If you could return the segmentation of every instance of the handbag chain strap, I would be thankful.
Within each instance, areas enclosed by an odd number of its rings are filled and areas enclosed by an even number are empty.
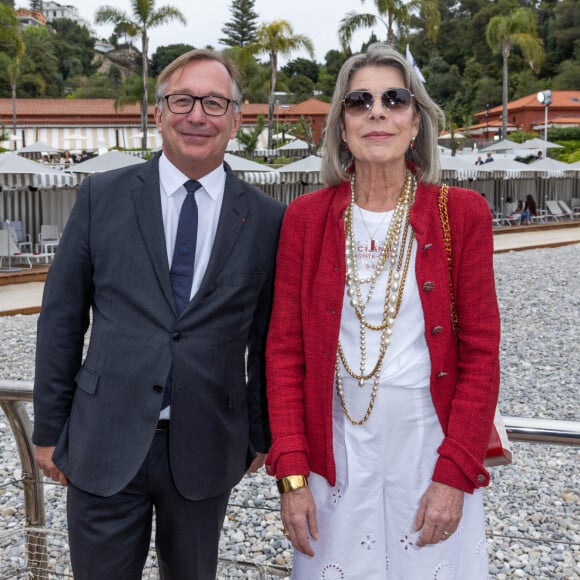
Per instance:
[[[438,202],[439,211],[443,234],[444,245],[447,258],[450,294],[450,310],[452,327],[457,338],[459,328],[459,322],[455,304],[455,296],[452,275],[452,250],[451,235],[448,212],[448,192],[449,188],[447,184],[442,184],[439,189]]]

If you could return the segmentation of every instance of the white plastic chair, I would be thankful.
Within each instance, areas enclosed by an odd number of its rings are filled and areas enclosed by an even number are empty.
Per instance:
[[[30,253],[33,250],[31,238],[29,234],[24,234],[23,225],[21,220],[7,220],[2,223],[2,229],[8,230],[11,232],[14,239],[20,251],[23,252],[26,247]]]
[[[60,234],[56,225],[46,224],[41,225],[41,230],[38,236],[38,246],[41,254],[46,254],[53,257],[56,248],[60,240]]]
[[[0,232],[0,266],[5,259],[8,265],[2,269],[9,271],[13,270],[12,263],[24,261],[27,265],[28,268],[32,268],[31,257],[34,255],[31,253],[23,254],[20,252],[11,232],[7,229],[2,229]]]

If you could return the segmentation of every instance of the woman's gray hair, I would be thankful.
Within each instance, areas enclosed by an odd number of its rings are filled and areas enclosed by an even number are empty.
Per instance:
[[[439,123],[443,128],[445,118],[442,110],[428,95],[423,85],[403,55],[386,43],[375,43],[368,48],[367,52],[354,55],[345,62],[339,73],[325,128],[323,144],[323,159],[321,173],[323,181],[326,185],[337,185],[342,181],[350,179],[349,169],[354,161],[352,154],[345,146],[341,132],[344,114],[343,99],[350,89],[350,82],[355,72],[367,66],[377,66],[394,67],[402,72],[406,88],[414,95],[413,101],[415,109],[420,115],[419,131],[415,141],[415,149],[407,151],[406,158],[415,163],[420,180],[427,183],[437,183],[440,178],[440,166],[437,142]]]
[[[156,88],[156,99],[158,108],[162,110],[165,92],[169,78],[177,71],[182,69],[190,63],[194,61],[215,61],[220,63],[225,67],[228,72],[232,82],[232,104],[235,114],[240,110],[242,102],[242,78],[237,66],[225,53],[206,49],[193,49],[181,55],[167,65],[158,77]]]

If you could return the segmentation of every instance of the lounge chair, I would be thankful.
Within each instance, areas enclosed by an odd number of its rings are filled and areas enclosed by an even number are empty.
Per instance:
[[[547,221],[548,215],[547,210],[537,208],[536,211],[536,215],[533,215],[528,218],[529,223],[534,223],[538,222],[543,223]]]
[[[572,198],[571,201],[572,218],[580,217],[580,198]]]
[[[563,218],[567,217],[567,215],[562,209],[559,205],[557,201],[553,200],[550,200],[545,202],[546,207],[548,212],[548,216],[555,221],[562,221]]]
[[[568,206],[566,202],[559,200],[558,203],[560,207],[565,214],[567,214],[567,216],[571,221],[573,218],[573,214],[572,209]]]

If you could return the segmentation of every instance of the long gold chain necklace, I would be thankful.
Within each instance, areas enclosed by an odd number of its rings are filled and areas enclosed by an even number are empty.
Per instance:
[[[407,170],[404,186],[385,239],[376,269],[370,277],[361,279],[359,276],[354,235],[354,208],[355,204],[354,175],[351,181],[351,202],[345,214],[346,250],[347,273],[346,278],[348,296],[359,321],[360,349],[360,373],[355,372],[346,359],[342,345],[339,340],[335,369],[335,379],[337,392],[345,415],[353,425],[362,425],[368,420],[373,410],[380,383],[380,375],[384,358],[390,342],[396,317],[400,309],[405,283],[409,268],[414,236],[414,232],[409,228],[410,209],[413,203],[416,187],[415,177]],[[363,388],[367,380],[373,379],[373,385],[367,410],[360,420],[354,420],[346,405],[341,374],[341,365],[350,376],[358,381],[359,387]],[[389,270],[386,287],[382,321],[377,325],[372,324],[365,316],[365,310],[374,292],[378,277],[388,263]],[[371,372],[366,373],[366,338],[367,330],[381,332],[378,359]],[[362,284],[369,284],[367,296],[363,301]]]

